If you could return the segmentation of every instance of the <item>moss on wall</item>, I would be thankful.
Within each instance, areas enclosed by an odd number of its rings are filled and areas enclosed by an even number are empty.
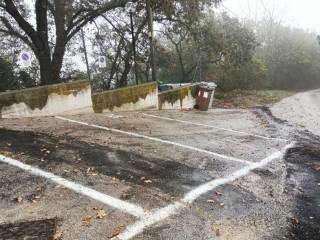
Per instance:
[[[98,113],[102,113],[106,110],[113,111],[115,107],[119,108],[123,105],[129,103],[135,103],[139,101],[139,99],[146,99],[147,95],[154,93],[157,89],[157,84],[154,82],[148,83],[140,85],[132,86],[98,93],[92,95],[93,106],[94,112]]]
[[[199,85],[190,85],[192,86],[187,86],[171,90],[166,91],[159,94],[158,98],[159,100],[159,109],[162,110],[162,107],[166,102],[172,104],[170,105],[174,105],[177,101],[180,101],[181,108],[183,105],[183,99],[189,95],[190,94],[195,98],[197,97],[197,93],[198,91]]]
[[[81,80],[83,81],[78,81],[70,83],[64,83],[38,87],[20,90],[8,92],[0,93],[0,118],[3,107],[9,107],[14,104],[25,103],[30,109],[35,110],[36,108],[40,110],[47,105],[48,98],[51,94],[64,95],[68,95],[72,94],[76,96],[78,92],[88,88],[90,86],[90,82],[86,80]]]

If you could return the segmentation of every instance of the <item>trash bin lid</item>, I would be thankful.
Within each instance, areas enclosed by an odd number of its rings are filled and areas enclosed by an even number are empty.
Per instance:
[[[217,84],[213,82],[202,82],[202,86],[203,85],[208,88],[212,90],[213,89],[217,88]]]

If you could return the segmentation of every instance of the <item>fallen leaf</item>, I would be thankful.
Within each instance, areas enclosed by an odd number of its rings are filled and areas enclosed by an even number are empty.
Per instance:
[[[40,199],[42,197],[39,195],[37,195],[32,198],[34,199]]]
[[[222,208],[226,205],[224,203],[220,203],[220,207],[222,207]]]
[[[207,200],[207,203],[214,203],[216,201],[212,200]]]
[[[63,231],[61,230],[59,230],[54,234],[53,239],[54,240],[60,240],[61,239],[63,235]]]
[[[102,219],[107,216],[106,212],[105,211],[101,209],[102,210],[98,210],[96,215],[96,219]]]
[[[318,164],[316,165],[314,165],[313,168],[315,171],[320,171],[320,165]]]
[[[145,183],[149,184],[153,182],[150,180],[145,180],[144,183]]]
[[[294,224],[296,225],[299,224],[299,220],[298,219],[294,217],[295,218],[292,218],[293,225]]]
[[[87,224],[89,224],[93,217],[89,215],[86,215],[82,217],[81,221]]]
[[[6,147],[11,147],[13,145],[10,143],[5,144],[8,146]]]
[[[23,200],[24,199],[20,196],[15,199],[17,203],[21,203]]]
[[[146,179],[145,177],[141,177],[140,180],[142,181]]]
[[[130,198],[130,194],[126,193],[122,193],[120,197],[122,199],[129,199]]]
[[[114,229],[113,229],[112,233],[110,237],[110,239],[115,237],[119,235],[122,231],[123,227],[121,226],[122,227],[118,227]]]

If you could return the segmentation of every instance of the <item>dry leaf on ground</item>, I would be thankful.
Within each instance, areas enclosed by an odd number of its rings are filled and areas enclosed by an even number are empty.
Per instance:
[[[118,228],[113,229],[112,233],[110,237],[110,239],[116,237],[117,236],[122,232],[123,228],[122,226],[120,227],[116,227]]]
[[[105,210],[101,209],[102,210],[97,210],[96,219],[102,219],[108,215],[106,214]]]
[[[53,237],[53,240],[60,240],[61,239],[63,235],[63,231],[62,230],[58,230],[58,232],[57,230]]]
[[[314,165],[313,168],[315,171],[320,171],[320,165],[318,164],[316,165]]]
[[[86,215],[82,217],[81,221],[85,223],[89,224],[93,217],[89,215]]]

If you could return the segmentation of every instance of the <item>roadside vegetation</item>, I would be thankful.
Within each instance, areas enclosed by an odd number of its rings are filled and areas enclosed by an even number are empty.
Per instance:
[[[176,0],[174,1],[150,1],[156,27],[154,42],[155,50],[155,64],[158,82],[163,83],[197,82],[202,81],[216,82],[226,91],[239,90],[282,90],[293,91],[310,89],[320,87],[320,47],[315,33],[286,26],[269,16],[255,22],[245,19],[238,19],[225,12],[217,12],[214,6],[220,6],[221,0]],[[133,15],[134,35],[136,42],[136,61],[133,61],[134,55],[131,36],[130,16],[124,5],[130,1],[70,1],[66,4],[59,0],[47,1],[40,7],[40,1],[35,1],[35,4],[27,4],[26,0],[16,4],[11,0],[0,0],[0,9],[3,15],[0,19],[0,91],[16,89],[86,78],[88,73],[83,69],[76,68],[75,58],[85,63],[84,48],[82,44],[80,30],[84,30],[85,40],[90,47],[88,53],[91,60],[88,65],[94,90],[99,91],[135,84],[135,74],[140,84],[151,80],[151,60],[149,28],[145,1],[135,1],[135,11]],[[23,50],[33,51],[34,59],[32,66],[23,70],[17,62],[17,56]],[[99,68],[97,58],[102,55],[106,57],[107,65],[104,69]],[[232,92],[225,95],[235,97]],[[36,14],[38,22],[33,23]],[[55,33],[49,29],[56,29]]]
[[[295,93],[294,91],[276,90],[234,90],[226,92],[218,91],[215,93],[215,97],[213,105],[214,108],[224,108],[228,109],[241,108],[241,109],[257,107],[258,106],[264,106],[273,104],[278,102],[287,97],[291,96]]]

